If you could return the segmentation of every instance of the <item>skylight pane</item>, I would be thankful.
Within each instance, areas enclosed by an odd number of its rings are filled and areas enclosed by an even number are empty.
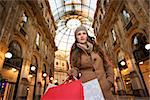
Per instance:
[[[55,0],[57,4],[57,8],[61,8],[59,7],[63,6],[63,1],[61,0]]]
[[[58,27],[62,27],[61,26],[66,24],[62,21],[63,22],[59,22],[57,25]]]
[[[58,26],[60,27],[56,30],[62,31],[60,30],[64,30],[64,28],[66,28],[63,24],[62,26]]]
[[[66,6],[65,7],[66,12],[67,12],[69,11],[73,9],[71,7],[73,6],[69,5],[68,5]]]
[[[84,24],[91,25],[91,22],[87,21],[83,21]]]
[[[72,29],[70,33],[70,36],[74,36],[75,29]]]
[[[68,39],[68,35],[64,35],[61,41],[67,43]]]
[[[70,51],[72,46],[72,44],[68,44],[67,47],[67,51]]]
[[[81,0],[73,0],[73,3],[81,3]]]
[[[57,47],[59,43],[59,40],[55,38],[55,43]]]
[[[82,8],[83,14],[88,15],[88,10],[90,9],[86,9],[88,8],[84,6]]]
[[[69,28],[68,29],[65,33],[65,35],[70,35],[70,31],[71,32]]]
[[[81,5],[75,5],[75,10],[80,11],[81,11]]]
[[[91,8],[95,11],[96,10],[96,6],[97,0],[92,0],[90,4],[90,8]]]
[[[57,9],[55,4],[55,0],[49,0],[49,3],[52,11],[54,14],[55,9]]]
[[[54,19],[57,14],[58,16],[58,10],[56,8],[55,11],[53,13]]]
[[[58,34],[60,35],[56,35],[55,39],[60,40],[61,40],[61,39],[63,36],[63,34]]]
[[[70,28],[68,32],[65,33],[68,35],[72,35],[73,34],[71,30],[70,32]]]
[[[67,43],[61,42],[60,41],[60,45],[59,43],[58,49],[63,50],[65,51],[66,49]]]
[[[58,10],[59,13],[64,13],[64,7],[60,7]]]
[[[69,36],[68,43],[73,43],[75,40],[74,36]]]
[[[60,29],[61,33],[65,34],[65,33],[67,29],[66,27],[64,28],[61,30]]]
[[[58,13],[57,15],[56,14],[54,18],[55,20],[59,19]]]
[[[91,0],[83,0],[82,4],[83,3],[85,5],[89,6],[89,1]]]
[[[72,3],[72,0],[64,0],[66,6],[66,4],[68,4]]]
[[[94,16],[94,11],[93,10],[89,10],[89,18],[90,16],[93,20]]]

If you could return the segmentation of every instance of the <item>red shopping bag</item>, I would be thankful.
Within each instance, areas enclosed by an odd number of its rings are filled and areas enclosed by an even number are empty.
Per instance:
[[[50,88],[48,90],[42,97],[41,100],[84,100],[83,92],[83,88],[81,80],[76,80],[65,84],[61,84],[61,85]]]

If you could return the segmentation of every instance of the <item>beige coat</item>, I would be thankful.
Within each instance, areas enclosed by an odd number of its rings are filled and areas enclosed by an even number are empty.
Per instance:
[[[90,80],[97,78],[99,82],[105,98],[107,100],[113,100],[113,96],[110,89],[111,89],[112,86],[114,81],[114,75],[113,68],[110,64],[106,63],[105,67],[103,61],[103,60],[99,55],[98,53],[92,52],[89,54],[88,54],[82,49],[80,49],[84,52],[81,53],[80,67],[79,65],[78,67],[74,66],[74,64],[75,63],[79,64],[79,62],[74,62],[74,60],[75,59],[71,59],[71,64],[73,65],[70,65],[75,67],[72,68],[72,71],[75,77],[76,75],[77,77],[78,73],[81,73],[81,77],[80,78],[82,81],[84,83]],[[73,51],[72,53],[72,57],[70,58],[74,58],[76,54]]]

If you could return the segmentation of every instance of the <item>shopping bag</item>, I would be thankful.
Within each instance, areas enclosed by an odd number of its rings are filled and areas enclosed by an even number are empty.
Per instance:
[[[56,86],[58,86],[50,83],[49,83],[44,93],[45,94],[48,90],[48,89]]]
[[[74,81],[64,84],[59,85],[54,87],[49,88],[45,94],[41,97],[41,100],[84,100],[83,92],[83,88],[81,80],[74,80]]]
[[[97,79],[93,79],[93,80],[87,82],[83,84],[84,92],[84,100],[105,100],[102,92],[101,88]]]

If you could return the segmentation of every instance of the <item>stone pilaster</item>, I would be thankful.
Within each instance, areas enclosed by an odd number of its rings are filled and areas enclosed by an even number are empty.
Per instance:
[[[5,43],[0,42],[0,74],[1,72],[5,58],[5,53],[6,53],[8,49]]]

